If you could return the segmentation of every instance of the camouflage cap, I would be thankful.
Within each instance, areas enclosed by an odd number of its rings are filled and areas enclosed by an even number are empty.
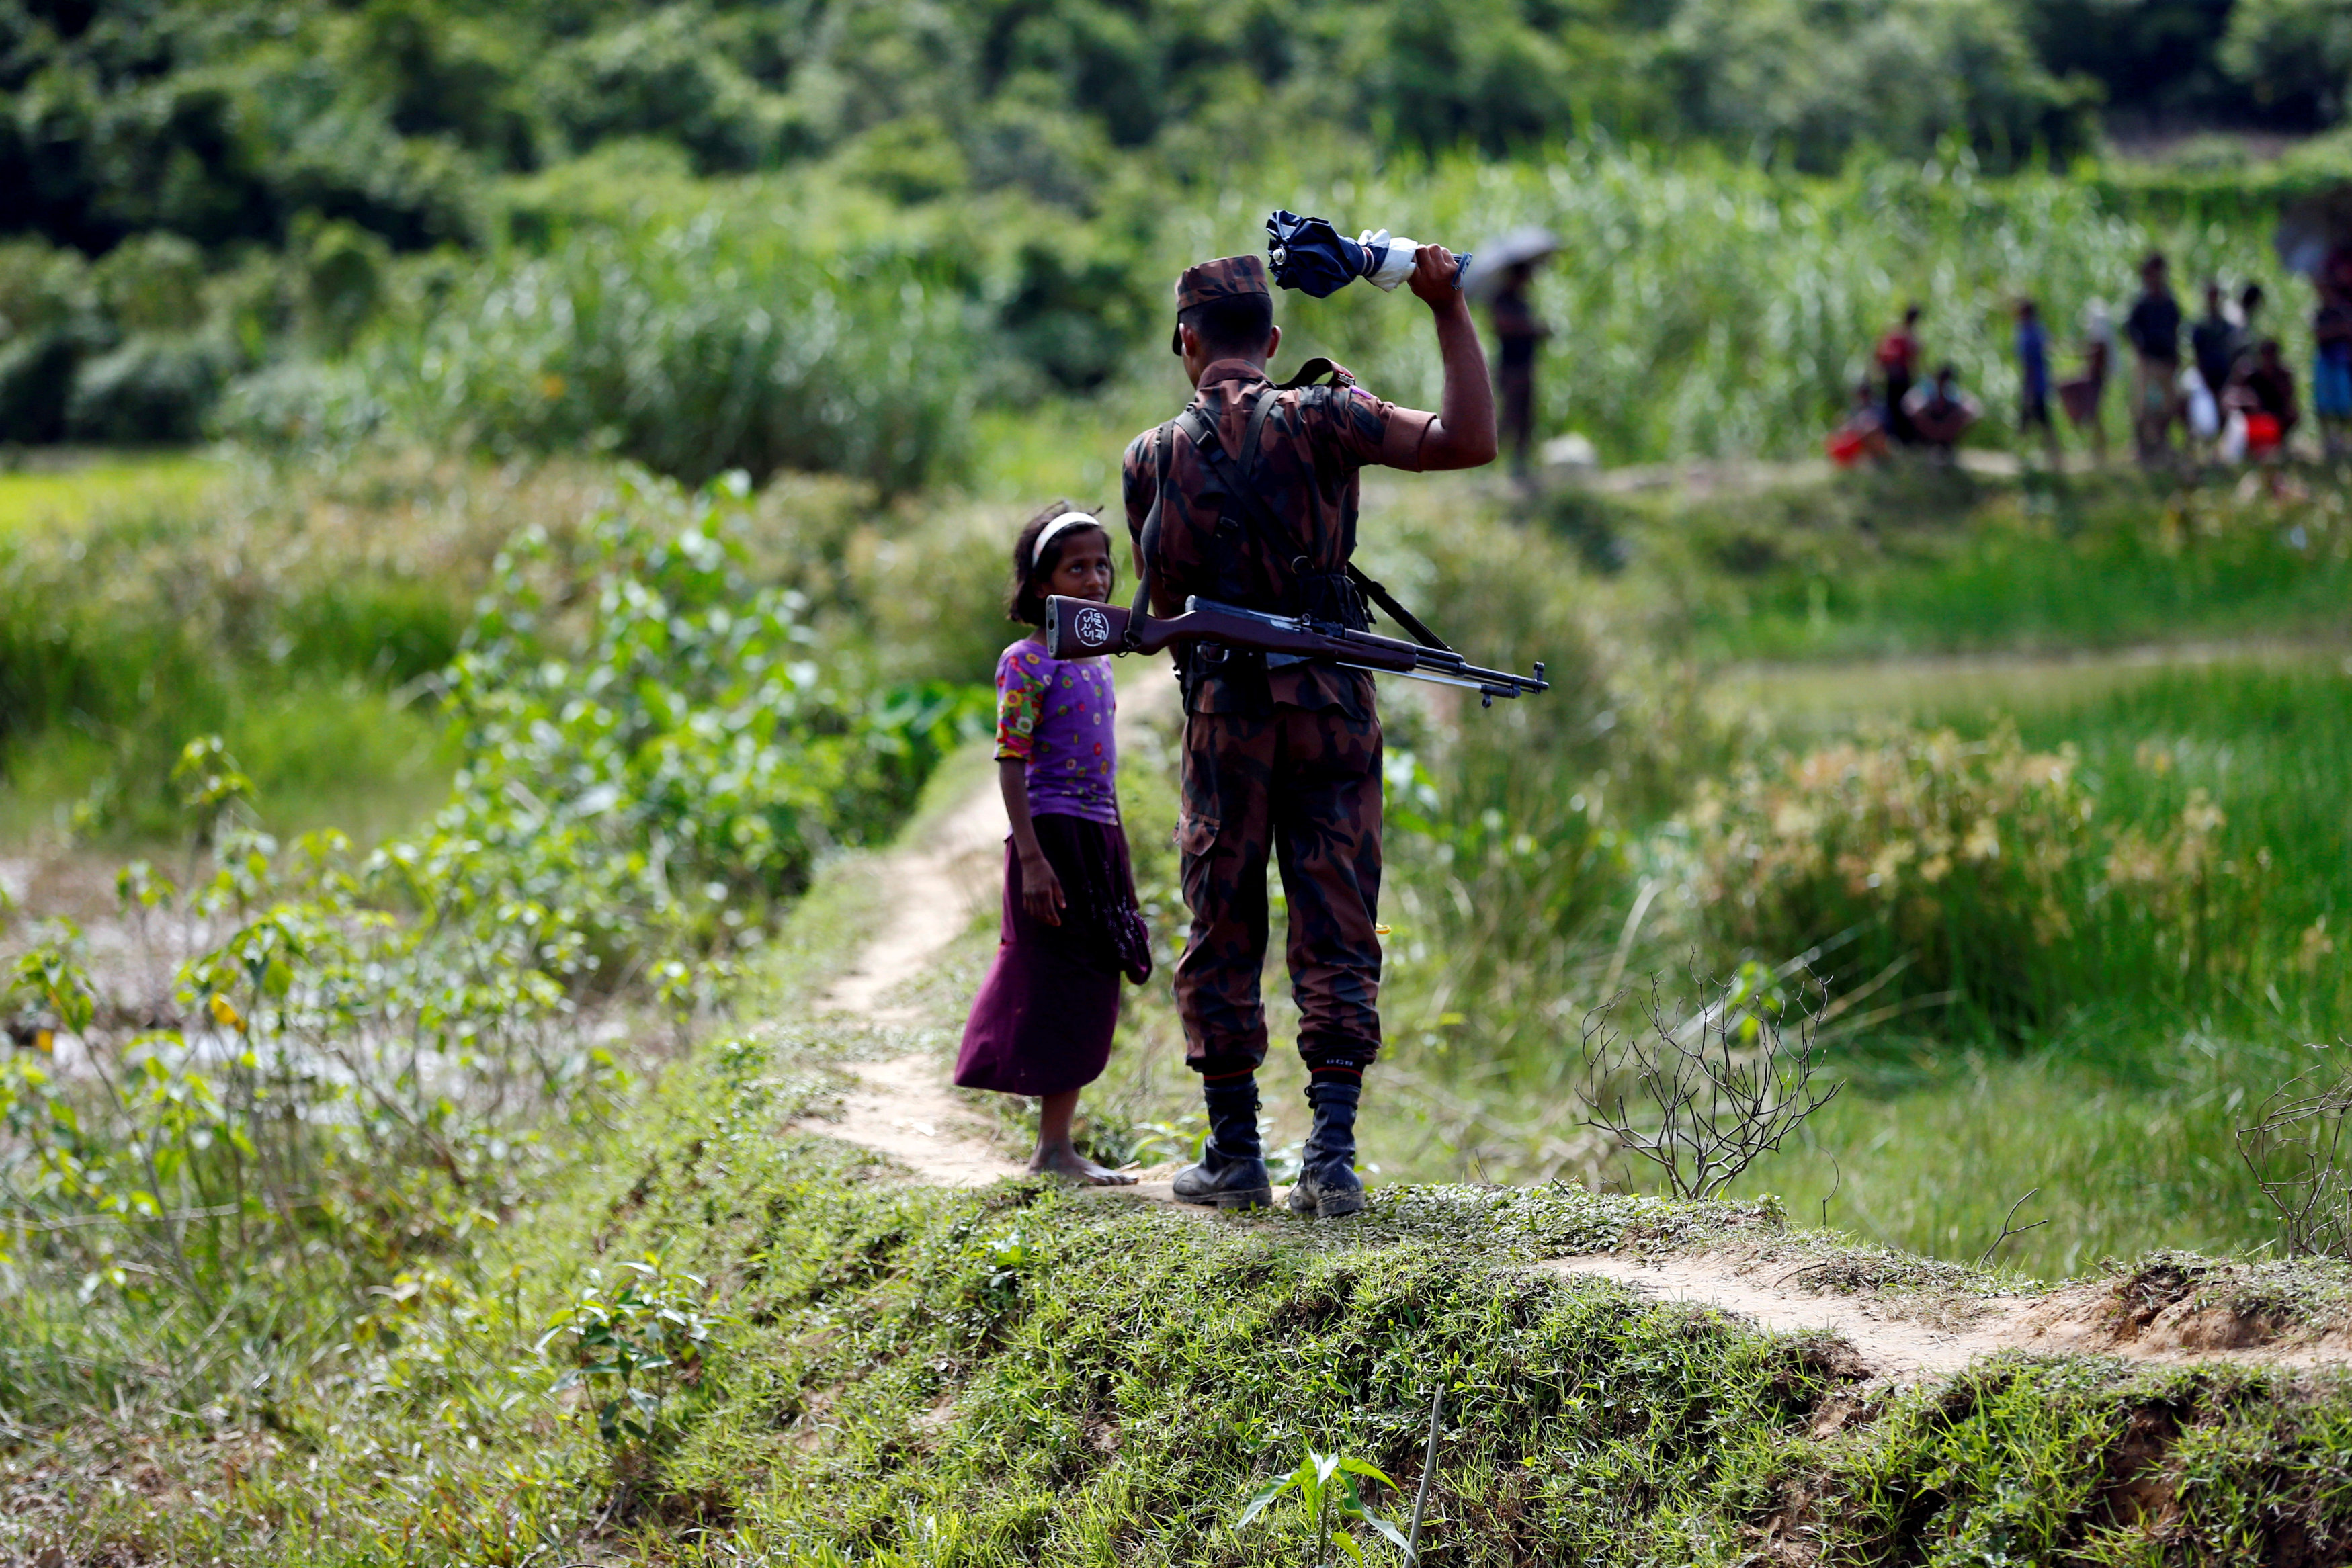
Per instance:
[[[1175,303],[1179,314],[1192,307],[1221,298],[1247,297],[1253,295],[1271,297],[1265,263],[1254,253],[1206,261],[1188,268],[1181,275],[1175,286]],[[1182,353],[1180,330],[1171,329],[1171,352]]]
[[[1265,262],[1254,253],[1206,261],[1184,270],[1175,285],[1175,302],[1178,312],[1220,298],[1252,295],[1271,296]]]

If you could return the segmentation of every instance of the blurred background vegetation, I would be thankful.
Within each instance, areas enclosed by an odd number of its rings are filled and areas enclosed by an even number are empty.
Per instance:
[[[1931,353],[1951,352],[1980,390],[2004,383],[1999,314],[2029,291],[2063,329],[2087,299],[2123,293],[2136,248],[2172,239],[2189,278],[2211,267],[2274,283],[2262,236],[2277,195],[2336,175],[2352,26],[2331,0],[2022,5],[2004,1],[1483,0],[1464,5],[1056,1],[940,7],[908,0],[639,5],[582,0],[8,0],[0,6],[0,441],[329,443],[386,429],[492,451],[609,451],[695,482],[722,470],[835,469],[896,489],[970,475],[975,413],[1117,388],[1148,366],[1168,275],[1200,251],[1253,248],[1261,208],[1280,202],[1469,243],[1516,222],[1549,224],[1579,260],[1542,286],[1579,376],[1545,411],[1619,461],[1807,447],[1885,316],[1914,294],[1932,298]],[[1402,394],[1423,391],[1430,366],[1393,314],[1346,297],[1299,311],[1298,327]],[[2249,166],[2248,147],[2311,137],[2292,157]],[[2100,162],[2114,147],[2164,150],[2158,163]]]

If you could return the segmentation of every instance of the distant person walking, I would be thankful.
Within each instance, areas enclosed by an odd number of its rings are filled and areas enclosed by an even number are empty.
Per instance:
[[[1530,260],[1511,265],[1496,286],[1490,308],[1490,318],[1497,340],[1496,381],[1500,404],[1500,437],[1509,449],[1513,476],[1524,484],[1533,475],[1537,410],[1535,366],[1539,347],[1550,331],[1533,309],[1528,295],[1537,262]]]
[[[2023,298],[2016,306],[2015,350],[2019,365],[2021,390],[2019,429],[2021,438],[2029,437],[2037,426],[2052,465],[2059,465],[2063,459],[2049,407],[2051,386],[2047,338],[2035,299]]]
[[[2104,392],[2115,359],[2115,336],[2110,314],[2105,302],[2094,299],[2084,308],[2081,374],[2060,383],[2057,391],[2070,423],[2087,434],[2095,465],[2105,465],[2108,455],[2104,419]]]
[[[2131,407],[2137,455],[2143,464],[2151,465],[2170,458],[2169,429],[2179,415],[2179,340],[2184,312],[2169,288],[2168,262],[2161,253],[2151,253],[2141,267],[2143,290],[2126,320],[2125,334],[2136,352]]]
[[[2201,415],[2192,408],[2189,428],[2208,443],[2209,450],[2219,450],[2220,406],[2236,373],[2246,346],[2244,326],[2231,315],[2219,279],[2209,280],[2204,289],[2205,313],[2190,329],[2190,350],[2201,390],[2210,401],[2211,415]],[[2211,429],[2200,429],[2200,420],[2210,423]]]
[[[2352,423],[2352,256],[2340,250],[2331,256],[2318,283],[2319,303],[2313,321],[2315,345],[2312,395],[2314,412],[2321,429],[2324,453],[2330,461],[2343,455],[2347,423]]]
[[[1878,343],[1874,356],[1882,379],[1882,403],[1886,414],[1886,434],[1897,444],[1915,444],[1919,438],[1904,404],[1916,380],[1919,351],[1916,330],[1922,308],[1915,303],[1906,307],[1900,325],[1887,333]]]

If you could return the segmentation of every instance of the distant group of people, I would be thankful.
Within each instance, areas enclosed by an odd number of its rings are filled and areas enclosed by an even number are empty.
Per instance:
[[[1983,415],[1980,403],[1958,386],[1957,367],[1946,362],[1922,382],[1918,372],[1921,351],[1917,329],[1923,313],[1919,306],[1908,306],[1900,324],[1880,340],[1874,350],[1874,364],[1879,380],[1875,385],[1867,378],[1856,385],[1853,411],[1830,441],[1830,455],[1843,463],[1885,456],[1896,446],[1923,449],[1948,457],[1965,431]]]
[[[2209,461],[2269,460],[2283,453],[2302,415],[2294,375],[2276,338],[2261,336],[2255,325],[2266,299],[2261,286],[2248,282],[2232,299],[2217,279],[2206,283],[2203,317],[2190,323],[2170,287],[2168,259],[2157,252],[2141,264],[2141,291],[2125,319],[2121,336],[2134,352],[2128,406],[2136,455],[2146,465],[2167,464],[2182,453]],[[1914,304],[1874,347],[1872,375],[1857,384],[1849,413],[1826,444],[1833,460],[1849,465],[1909,448],[1948,461],[1963,434],[1984,415],[1981,403],[1959,386],[1956,367],[1947,362],[1921,379],[1920,307]],[[2105,305],[2095,300],[2085,312],[2079,372],[2065,381],[2053,381],[2050,338],[2035,299],[2016,302],[2013,346],[2020,374],[2019,432],[2029,439],[2037,434],[2052,463],[2059,461],[2058,434],[2051,406],[2053,392],[2068,423],[2084,433],[2097,461],[2107,458],[2103,407],[2106,385],[2117,364],[2117,336]],[[2329,457],[2340,454],[2352,425],[2352,248],[2332,256],[2319,279],[2312,397]],[[2182,447],[2173,444],[2176,425],[2185,434]]]

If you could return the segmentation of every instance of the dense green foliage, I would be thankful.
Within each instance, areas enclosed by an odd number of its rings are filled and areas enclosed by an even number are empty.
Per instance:
[[[569,560],[528,537],[507,553],[447,680],[461,764],[450,801],[428,824],[356,862],[338,835],[312,835],[289,851],[252,826],[242,803],[251,786],[217,738],[189,743],[171,774],[194,834],[184,890],[142,862],[123,872],[119,889],[146,957],[143,974],[92,978],[72,927],[33,936],[10,973],[9,1029],[51,1051],[62,1035],[79,1054],[55,1070],[8,1057],[4,1226],[20,1278],[38,1287],[73,1281],[213,1310],[257,1273],[304,1269],[304,1311],[341,1313],[442,1225],[515,1201],[509,1157],[549,1116],[606,1085],[614,1060],[576,1034],[583,1007],[633,989],[691,1009],[724,985],[734,949],[758,941],[773,900],[803,888],[818,852],[886,832],[958,730],[955,694],[857,690],[812,662],[803,595],[749,582],[731,497],[647,487],[589,523]],[[311,1277],[313,1253],[337,1260],[335,1280]],[[266,1286],[248,1308],[272,1312]]]
[[[0,83],[11,108],[0,142],[0,231],[31,228],[96,252],[133,233],[166,228],[204,245],[286,239],[302,213],[354,222],[405,249],[468,237],[483,221],[472,176],[541,167],[622,137],[673,141],[705,174],[765,168],[845,150],[879,178],[1022,183],[1133,147],[1231,153],[1286,120],[1395,148],[1507,150],[1591,129],[1790,146],[1817,164],[1865,140],[1921,152],[1949,132],[2012,155],[2079,146],[2084,128],[2005,4],[1900,5],[1879,16],[1799,3],[1744,11],[1735,31],[1707,4],[1424,6],[1047,3],[930,10],[889,1],[788,6],[541,3],[490,7],[457,0],[377,0],[368,5],[19,4],[0,14]],[[1864,124],[1888,97],[1913,104],[1909,122]]]
[[[1200,254],[1255,247],[1262,209],[1309,205],[1468,245],[1518,223],[1550,225],[1587,263],[1540,302],[1566,329],[1544,424],[1589,433],[1612,458],[1804,450],[1842,404],[1864,348],[1907,297],[1932,299],[1931,346],[1987,392],[2009,388],[2002,314],[2018,293],[2040,294],[2054,324],[2127,288],[2132,259],[2153,241],[2176,245],[2187,272],[2257,273],[2284,301],[2262,241],[2269,210],[2232,179],[2090,187],[1979,182],[2084,151],[2094,88],[2008,0],[1851,6],[1788,4],[1110,6],[1086,0],[936,12],[874,1],[793,8],[377,1],[373,4],[11,5],[1,13],[0,423],[13,441],[182,441],[210,429],[257,440],[338,441],[382,429],[498,452],[609,450],[697,483],[724,470],[842,469],[898,488],[964,473],[970,409],[1135,384],[1150,361],[1168,277]],[[1427,352],[1349,297],[1297,312],[1394,390],[1427,398]],[[2252,0],[2220,58],[2327,56]],[[1510,177],[1459,160],[1501,151],[1526,157]]]

